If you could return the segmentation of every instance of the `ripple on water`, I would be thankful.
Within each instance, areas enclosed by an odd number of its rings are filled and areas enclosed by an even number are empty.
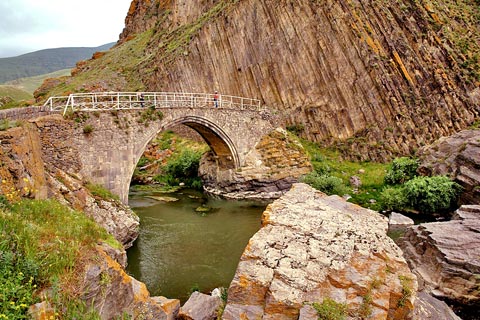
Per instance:
[[[192,288],[198,287],[201,291],[206,292],[220,286],[227,287],[233,278],[239,259],[249,239],[260,227],[260,220],[266,204],[248,202],[230,201],[208,198],[200,193],[187,190],[168,195],[179,199],[179,201],[167,203],[143,198],[151,194],[145,192],[130,195],[130,205],[140,218],[140,235],[133,247],[128,250],[128,272],[146,284],[152,295],[159,295],[186,300]],[[214,208],[213,212],[202,215],[194,210],[202,205]]]

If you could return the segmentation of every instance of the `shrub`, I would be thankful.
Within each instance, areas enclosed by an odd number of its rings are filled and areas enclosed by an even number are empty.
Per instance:
[[[314,188],[327,194],[330,195],[334,194],[341,195],[347,194],[349,190],[341,179],[337,177],[324,174],[318,174],[317,171],[304,176],[301,180],[305,183],[308,184]]]
[[[172,159],[167,163],[165,170],[166,174],[170,175],[178,179],[184,179],[193,178],[198,176],[198,171],[200,159],[202,154],[193,150],[189,149],[184,149],[179,156]]]
[[[8,119],[2,119],[4,120],[0,120],[0,131],[4,131],[9,129],[12,128],[16,127],[20,124],[16,121],[12,121]]]
[[[461,186],[456,183],[445,176],[435,176],[431,177],[417,177],[405,183],[403,188],[403,192],[407,200],[409,206],[423,213],[444,212],[453,208],[456,204],[457,198],[461,190]]]
[[[286,130],[296,135],[298,135],[303,132],[305,128],[304,124],[291,124],[293,125],[286,126]]]
[[[402,187],[386,187],[382,192],[380,196],[380,201],[382,205],[382,209],[390,211],[397,210],[395,211],[400,211],[404,209],[407,203],[407,200]]]
[[[391,185],[396,184],[400,184],[405,182],[411,179],[417,175],[416,171],[419,165],[419,160],[406,157],[402,157],[400,158],[396,158],[392,163],[391,167],[388,169],[384,179],[384,182]]]
[[[318,317],[319,320],[341,320],[346,319],[347,313],[347,308],[346,304],[339,303],[330,298],[326,297],[321,303],[312,303],[313,308],[317,311]]]
[[[85,125],[83,129],[83,133],[85,134],[89,134],[93,132],[94,129],[93,126],[88,124],[89,125]]]

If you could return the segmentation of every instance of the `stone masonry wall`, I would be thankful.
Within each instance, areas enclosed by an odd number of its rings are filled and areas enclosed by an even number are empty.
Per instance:
[[[50,111],[50,107],[44,106],[32,106],[30,107],[18,108],[14,108],[10,109],[0,110],[0,120],[6,119],[13,120],[26,120],[35,118],[47,115],[54,114],[58,113],[58,111]]]

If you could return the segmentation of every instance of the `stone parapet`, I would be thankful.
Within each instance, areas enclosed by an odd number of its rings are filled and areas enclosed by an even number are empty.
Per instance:
[[[32,119],[43,116],[60,113],[57,111],[50,111],[50,108],[47,106],[30,106],[32,107],[16,108],[0,110],[0,120],[8,119],[11,120],[27,120]]]

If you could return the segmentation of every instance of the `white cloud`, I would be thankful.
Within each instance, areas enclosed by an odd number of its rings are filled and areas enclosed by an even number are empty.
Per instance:
[[[92,47],[116,41],[124,26],[124,22],[131,0],[88,0],[76,1],[54,0],[0,0],[0,57],[11,56],[42,49],[72,46],[85,46]]]

